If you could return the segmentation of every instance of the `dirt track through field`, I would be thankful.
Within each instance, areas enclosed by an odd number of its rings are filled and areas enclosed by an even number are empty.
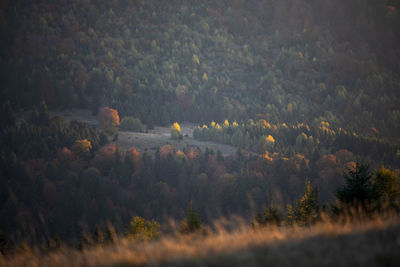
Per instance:
[[[147,147],[152,153],[156,151],[157,147],[169,144],[173,144],[176,149],[181,149],[188,144],[193,148],[199,147],[203,150],[205,150],[207,146],[215,151],[220,150],[225,157],[236,153],[236,148],[232,146],[207,141],[207,142],[200,141],[193,139],[193,131],[197,125],[192,123],[181,123],[180,126],[184,137],[180,140],[172,140],[170,127],[162,127],[158,126],[146,133],[130,132],[120,130],[117,142],[120,147],[122,152],[124,152],[130,148],[133,147],[142,153]],[[52,115],[58,115],[63,117],[68,122],[72,120],[80,120],[96,126],[97,128],[97,122],[96,117],[91,114],[89,110],[83,110],[75,109],[77,110],[72,110],[60,112],[51,112]]]

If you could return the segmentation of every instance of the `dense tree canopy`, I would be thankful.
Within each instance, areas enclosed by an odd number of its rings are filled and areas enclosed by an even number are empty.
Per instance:
[[[336,199],[335,212],[360,206],[369,211],[399,210],[400,136],[400,20],[399,3],[392,0],[260,0],[210,1],[114,0],[28,1],[1,1],[0,8],[0,227],[0,252],[23,241],[30,244],[46,243],[48,248],[60,248],[60,239],[83,248],[87,245],[114,242],[116,234],[125,234],[136,240],[150,240],[159,236],[161,224],[172,218],[182,221],[182,231],[186,233],[201,228],[200,218],[205,224],[219,217],[235,214],[254,219],[260,225],[285,222],[307,225],[318,220],[322,206],[329,207]],[[188,136],[183,137],[179,124],[190,121],[198,124],[193,133],[196,142],[207,141],[234,146],[238,151],[232,155],[188,145],[179,149],[170,144],[156,144],[142,151],[136,147],[119,148],[117,130],[147,132],[159,125],[171,125],[171,138],[182,144]],[[98,126],[53,115],[54,110],[89,108],[98,118]],[[115,134],[112,143],[108,142],[108,134]]]
[[[393,0],[375,1],[344,0],[312,1],[304,0],[200,1],[131,1],[119,0],[107,2],[74,0],[64,4],[48,1],[26,1],[15,0],[2,5],[1,54],[3,87],[1,102],[10,101],[16,110],[37,104],[43,99],[51,108],[90,107],[96,115],[99,108],[106,105],[118,110],[122,116],[132,116],[148,124],[166,124],[184,120],[207,122],[224,119],[241,120],[260,114],[269,121],[303,122],[312,123],[315,118],[323,115],[330,124],[339,127],[349,126],[371,136],[382,135],[397,139],[400,131],[399,76],[400,37],[397,33],[400,19],[399,4]]]

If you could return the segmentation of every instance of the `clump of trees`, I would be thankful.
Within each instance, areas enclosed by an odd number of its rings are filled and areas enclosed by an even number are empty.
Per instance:
[[[400,127],[399,92],[399,7],[392,1],[369,1],[363,2],[339,0],[315,1],[296,0],[270,1],[257,1],[257,7],[237,1],[203,1],[195,5],[182,1],[163,2],[159,0],[137,1],[111,1],[104,5],[95,5],[90,1],[71,0],[69,4],[15,0],[2,5],[1,18],[5,26],[0,31],[2,45],[1,56],[3,81],[0,102],[0,219],[0,226],[14,240],[30,239],[28,225],[36,230],[37,240],[44,240],[43,233],[72,239],[81,233],[82,222],[90,228],[111,218],[121,223],[115,227],[120,230],[135,216],[161,219],[165,213],[179,219],[190,195],[198,206],[199,214],[208,219],[232,213],[249,217],[249,198],[259,205],[267,201],[266,191],[279,197],[282,204],[294,203],[294,220],[306,221],[308,197],[301,201],[301,196],[315,196],[302,193],[306,176],[317,189],[320,203],[331,203],[333,190],[342,183],[342,172],[346,167],[355,166],[344,179],[345,184],[337,193],[339,210],[355,203],[369,209],[385,210],[389,207],[396,208],[398,200],[397,174],[387,168],[398,169],[400,162],[398,142]],[[236,155],[223,157],[209,149],[203,151],[187,147],[179,151],[170,146],[162,147],[153,155],[148,150],[140,153],[133,148],[123,155],[117,144],[108,144],[107,134],[116,134],[119,115],[139,119],[150,128],[155,125],[170,125],[173,121],[214,122],[195,129],[195,138],[233,145],[240,148]],[[95,114],[99,111],[99,124],[103,129],[102,133],[86,123],[75,121],[68,123],[60,117],[51,117],[46,106],[53,108],[90,108]],[[386,165],[385,169],[372,173],[356,168],[355,161],[371,159],[371,167]],[[139,123],[128,118],[122,124],[124,129],[137,129]],[[273,209],[262,216],[261,221],[276,217]],[[13,112],[32,109],[25,119]],[[171,131],[171,138],[181,138],[181,131]]]
[[[339,208],[349,205],[356,199],[362,199],[357,192],[367,192],[372,189],[372,193],[364,194],[370,197],[373,209],[379,211],[398,208],[399,187],[397,174],[385,168],[378,169],[372,176],[356,167],[353,154],[346,150],[332,151],[325,154],[312,153],[307,156],[282,149],[279,140],[291,139],[294,145],[299,138],[297,132],[307,129],[290,126],[282,126],[270,134],[276,136],[274,148],[277,152],[267,151],[260,155],[240,148],[235,155],[224,156],[209,149],[202,150],[186,146],[181,150],[169,145],[161,146],[153,155],[148,149],[140,153],[133,147],[122,153],[117,143],[101,144],[99,135],[95,128],[85,123],[73,121],[68,125],[60,118],[52,118],[43,107],[41,112],[34,112],[33,120],[10,126],[2,130],[0,161],[0,193],[3,203],[0,210],[0,216],[11,220],[0,220],[0,226],[13,245],[24,239],[29,245],[52,236],[51,244],[57,233],[60,239],[70,242],[79,238],[84,231],[91,232],[97,226],[103,230],[108,221],[113,221],[117,233],[127,232],[126,227],[134,217],[151,218],[162,223],[166,215],[176,219],[185,214],[182,226],[183,232],[197,231],[202,229],[201,217],[207,223],[220,216],[236,214],[249,218],[254,215],[249,213],[253,206],[260,207],[271,198],[278,199],[280,207],[295,203],[285,214],[282,209],[269,208],[256,218],[257,224],[282,223],[293,223],[307,225],[318,220],[322,205],[329,206],[333,199],[328,197],[342,181],[340,178],[344,169],[353,166],[344,186],[338,194]],[[133,234],[139,239],[148,240],[156,236],[150,222],[135,219]],[[218,134],[234,127],[242,127],[237,123],[224,123],[220,126],[210,125],[216,129]],[[82,157],[75,144],[84,144],[86,139],[93,147]],[[196,211],[192,207],[186,212],[180,203],[187,203],[192,199],[196,205]],[[82,239],[82,245],[96,243],[94,238]],[[103,238],[99,232],[97,240],[105,240],[106,232],[102,230]],[[260,129],[260,136],[269,137],[265,129]],[[256,123],[248,128],[258,132]],[[35,208],[41,209],[42,214],[34,213]],[[36,149],[47,144],[47,150]],[[295,134],[282,134],[291,129]],[[77,220],[84,223],[86,227],[76,224]],[[27,226],[34,227],[35,232],[30,232]],[[353,179],[365,181],[361,183],[350,181]],[[303,189],[308,176],[310,181]],[[24,237],[20,236],[21,231],[25,231]],[[314,189],[318,187],[318,198]]]
[[[331,204],[331,211],[327,209],[325,204],[322,209],[318,196],[318,189],[312,187],[310,181],[307,179],[304,194],[294,205],[287,205],[286,218],[275,205],[270,205],[261,213],[257,213],[253,220],[253,226],[257,227],[268,225],[279,225],[283,222],[290,225],[295,224],[301,226],[307,226],[313,224],[321,219],[321,212],[325,213],[325,216],[345,214],[367,216],[371,213],[388,212],[398,212],[400,208],[400,181],[398,175],[394,172],[382,166],[372,173],[369,166],[363,163],[356,163],[354,167],[348,170],[344,174],[344,184],[335,191],[336,196],[335,203]]]
[[[342,128],[350,124],[364,134],[389,136],[396,140],[400,127],[398,63],[400,40],[397,36],[399,19],[398,6],[391,1],[370,1],[363,3],[341,0],[339,5],[333,0],[322,3],[300,0],[286,0],[282,2],[258,1],[257,5],[206,1],[194,6],[187,2],[169,2],[160,10],[160,0],[133,2],[115,1],[107,5],[96,5],[89,1],[72,0],[70,5],[47,2],[39,5],[35,2],[25,3],[21,0],[17,0],[4,6],[2,11],[5,28],[0,33],[1,40],[10,40],[3,44],[1,62],[5,62],[4,73],[5,82],[1,102],[11,101],[15,110],[36,105],[43,100],[52,108],[90,107],[96,113],[104,104],[116,109],[123,115],[138,118],[147,125],[169,124],[175,121],[241,120],[261,115],[269,122],[310,123],[321,115],[327,118],[328,122]],[[14,28],[16,18],[20,23]],[[373,18],[369,10],[375,10]],[[273,15],[279,9],[279,15]]]
[[[222,140],[234,139],[236,132],[244,132],[249,143],[257,146],[238,150],[236,155],[223,156],[210,149],[201,150],[186,145],[181,151],[170,145],[159,147],[154,154],[147,150],[139,153],[134,147],[122,153],[117,143],[107,144],[95,127],[74,120],[68,124],[60,117],[51,117],[43,102],[40,106],[33,108],[26,120],[18,124],[9,125],[1,131],[0,176],[0,196],[4,203],[0,211],[0,216],[12,219],[0,223],[11,243],[24,239],[18,234],[29,224],[37,231],[23,238],[29,243],[52,236],[50,243],[54,245],[56,233],[61,240],[77,239],[85,229],[92,229],[97,225],[104,227],[109,220],[115,221],[116,232],[122,233],[133,217],[150,218],[162,222],[166,214],[176,219],[186,214],[182,226],[183,232],[198,231],[200,217],[209,222],[221,215],[237,214],[251,218],[249,211],[254,204],[259,207],[272,198],[279,199],[280,208],[269,207],[255,218],[259,225],[274,223],[292,223],[307,225],[318,220],[321,206],[327,207],[334,199],[330,196],[340,184],[343,170],[351,168],[344,179],[344,184],[336,194],[338,204],[334,206],[337,212],[345,211],[353,205],[364,205],[366,211],[384,211],[398,209],[399,187],[397,174],[387,168],[381,168],[373,172],[355,163],[357,156],[350,151],[339,147],[351,134],[344,132],[319,121],[310,126],[306,124],[279,124],[261,120],[257,121],[212,123],[197,129],[194,133]],[[185,212],[180,203],[188,203],[191,198],[198,207]],[[378,151],[379,141],[354,137],[347,141],[367,140]],[[81,221],[88,225],[84,230],[74,222]],[[295,204],[284,213],[282,207],[291,203]],[[37,207],[44,212],[40,215],[33,212]],[[305,177],[310,177],[304,191]]]
[[[320,117],[314,120],[313,124],[301,123],[292,124],[286,123],[276,123],[268,122],[264,119],[259,119],[256,123],[253,119],[249,119],[239,124],[235,121],[230,124],[227,120],[221,125],[213,121],[208,125],[199,126],[194,129],[193,138],[206,141],[212,141],[231,145],[261,154],[275,152],[286,156],[296,154],[304,155],[308,159],[330,154],[330,151],[340,151],[353,154],[353,158],[356,156],[370,155],[374,160],[379,161],[383,158],[385,164],[396,164],[398,160],[397,153],[397,143],[384,138],[371,138],[343,128],[338,128],[328,123],[325,118]]]
[[[136,132],[140,132],[144,131],[145,128],[140,119],[131,117],[130,116],[127,116],[123,117],[119,125],[120,129],[122,130]]]
[[[284,218],[283,214],[279,211],[278,207],[277,207],[273,205],[269,205],[262,213],[258,213],[255,215],[253,223],[252,222],[253,227],[265,226],[270,225],[274,225],[279,226],[284,219]]]
[[[398,176],[392,171],[382,166],[373,173],[371,173],[368,165],[361,163],[357,163],[354,169],[350,169],[345,175],[345,184],[337,191],[336,196],[339,203],[333,208],[337,212],[349,211],[348,209],[361,209],[366,212],[379,211],[384,211],[390,209],[399,209],[400,184]]]

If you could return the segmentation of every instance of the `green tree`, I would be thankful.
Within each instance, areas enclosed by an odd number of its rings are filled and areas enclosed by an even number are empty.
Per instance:
[[[360,206],[365,210],[371,203],[374,199],[375,194],[371,179],[372,177],[369,170],[369,166],[361,163],[357,163],[354,170],[350,170],[344,174],[345,182],[344,186],[343,186],[337,190],[336,196],[339,201],[341,206],[345,208],[351,207],[356,208]]]
[[[373,188],[375,192],[378,203],[379,208],[383,208],[385,205],[389,208],[394,208],[399,206],[398,202],[400,194],[400,188],[399,181],[398,177],[395,172],[385,168],[383,166],[376,171],[372,182]]]
[[[192,201],[190,201],[190,205],[188,210],[186,211],[184,220],[182,221],[181,228],[181,232],[185,234],[187,234],[195,232],[201,229],[201,227],[202,223],[201,223],[199,215],[195,209],[193,207]]]
[[[269,205],[262,213],[257,213],[254,219],[254,221],[253,225],[258,225],[262,226],[270,224],[276,225],[280,225],[283,219],[283,217],[276,206]]]
[[[121,130],[131,131],[135,132],[139,132],[143,131],[144,127],[142,123],[139,119],[131,117],[124,117],[121,121],[119,126]]]
[[[289,205],[287,209],[288,217],[289,222],[294,222],[298,223],[302,225],[307,225],[313,223],[318,219],[319,209],[319,205],[318,194],[316,189],[311,187],[311,183],[307,179],[305,191],[303,196],[300,200],[296,202],[295,207]]]

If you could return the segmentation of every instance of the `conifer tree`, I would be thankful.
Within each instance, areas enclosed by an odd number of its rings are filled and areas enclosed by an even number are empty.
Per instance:
[[[307,180],[304,195],[299,201],[298,200],[293,208],[290,204],[287,208],[288,220],[291,223],[295,222],[301,225],[307,225],[314,222],[318,219],[319,205],[318,195],[316,189],[311,187],[311,184],[309,180]]]
[[[349,170],[347,174],[344,175],[345,179],[345,183],[342,187],[337,190],[336,196],[340,202],[341,206],[346,208],[353,207],[357,208],[360,206],[365,210],[373,200],[375,195],[374,190],[372,183],[372,177],[369,171],[369,166],[361,163],[357,163],[354,170]]]
[[[191,200],[190,202],[189,209],[186,211],[184,220],[183,221],[181,227],[181,232],[185,234],[192,233],[199,230],[200,229],[202,224],[200,220],[200,218],[197,212],[193,207],[193,204]]]
[[[113,244],[116,243],[117,239],[117,234],[116,236],[115,228],[111,225],[113,224],[109,224],[106,229],[105,235],[104,238],[104,242],[107,243]]]
[[[261,226],[269,224],[280,225],[283,219],[283,217],[280,213],[277,207],[272,205],[269,205],[264,211],[263,213],[257,213],[254,219],[256,224],[260,225]]]

